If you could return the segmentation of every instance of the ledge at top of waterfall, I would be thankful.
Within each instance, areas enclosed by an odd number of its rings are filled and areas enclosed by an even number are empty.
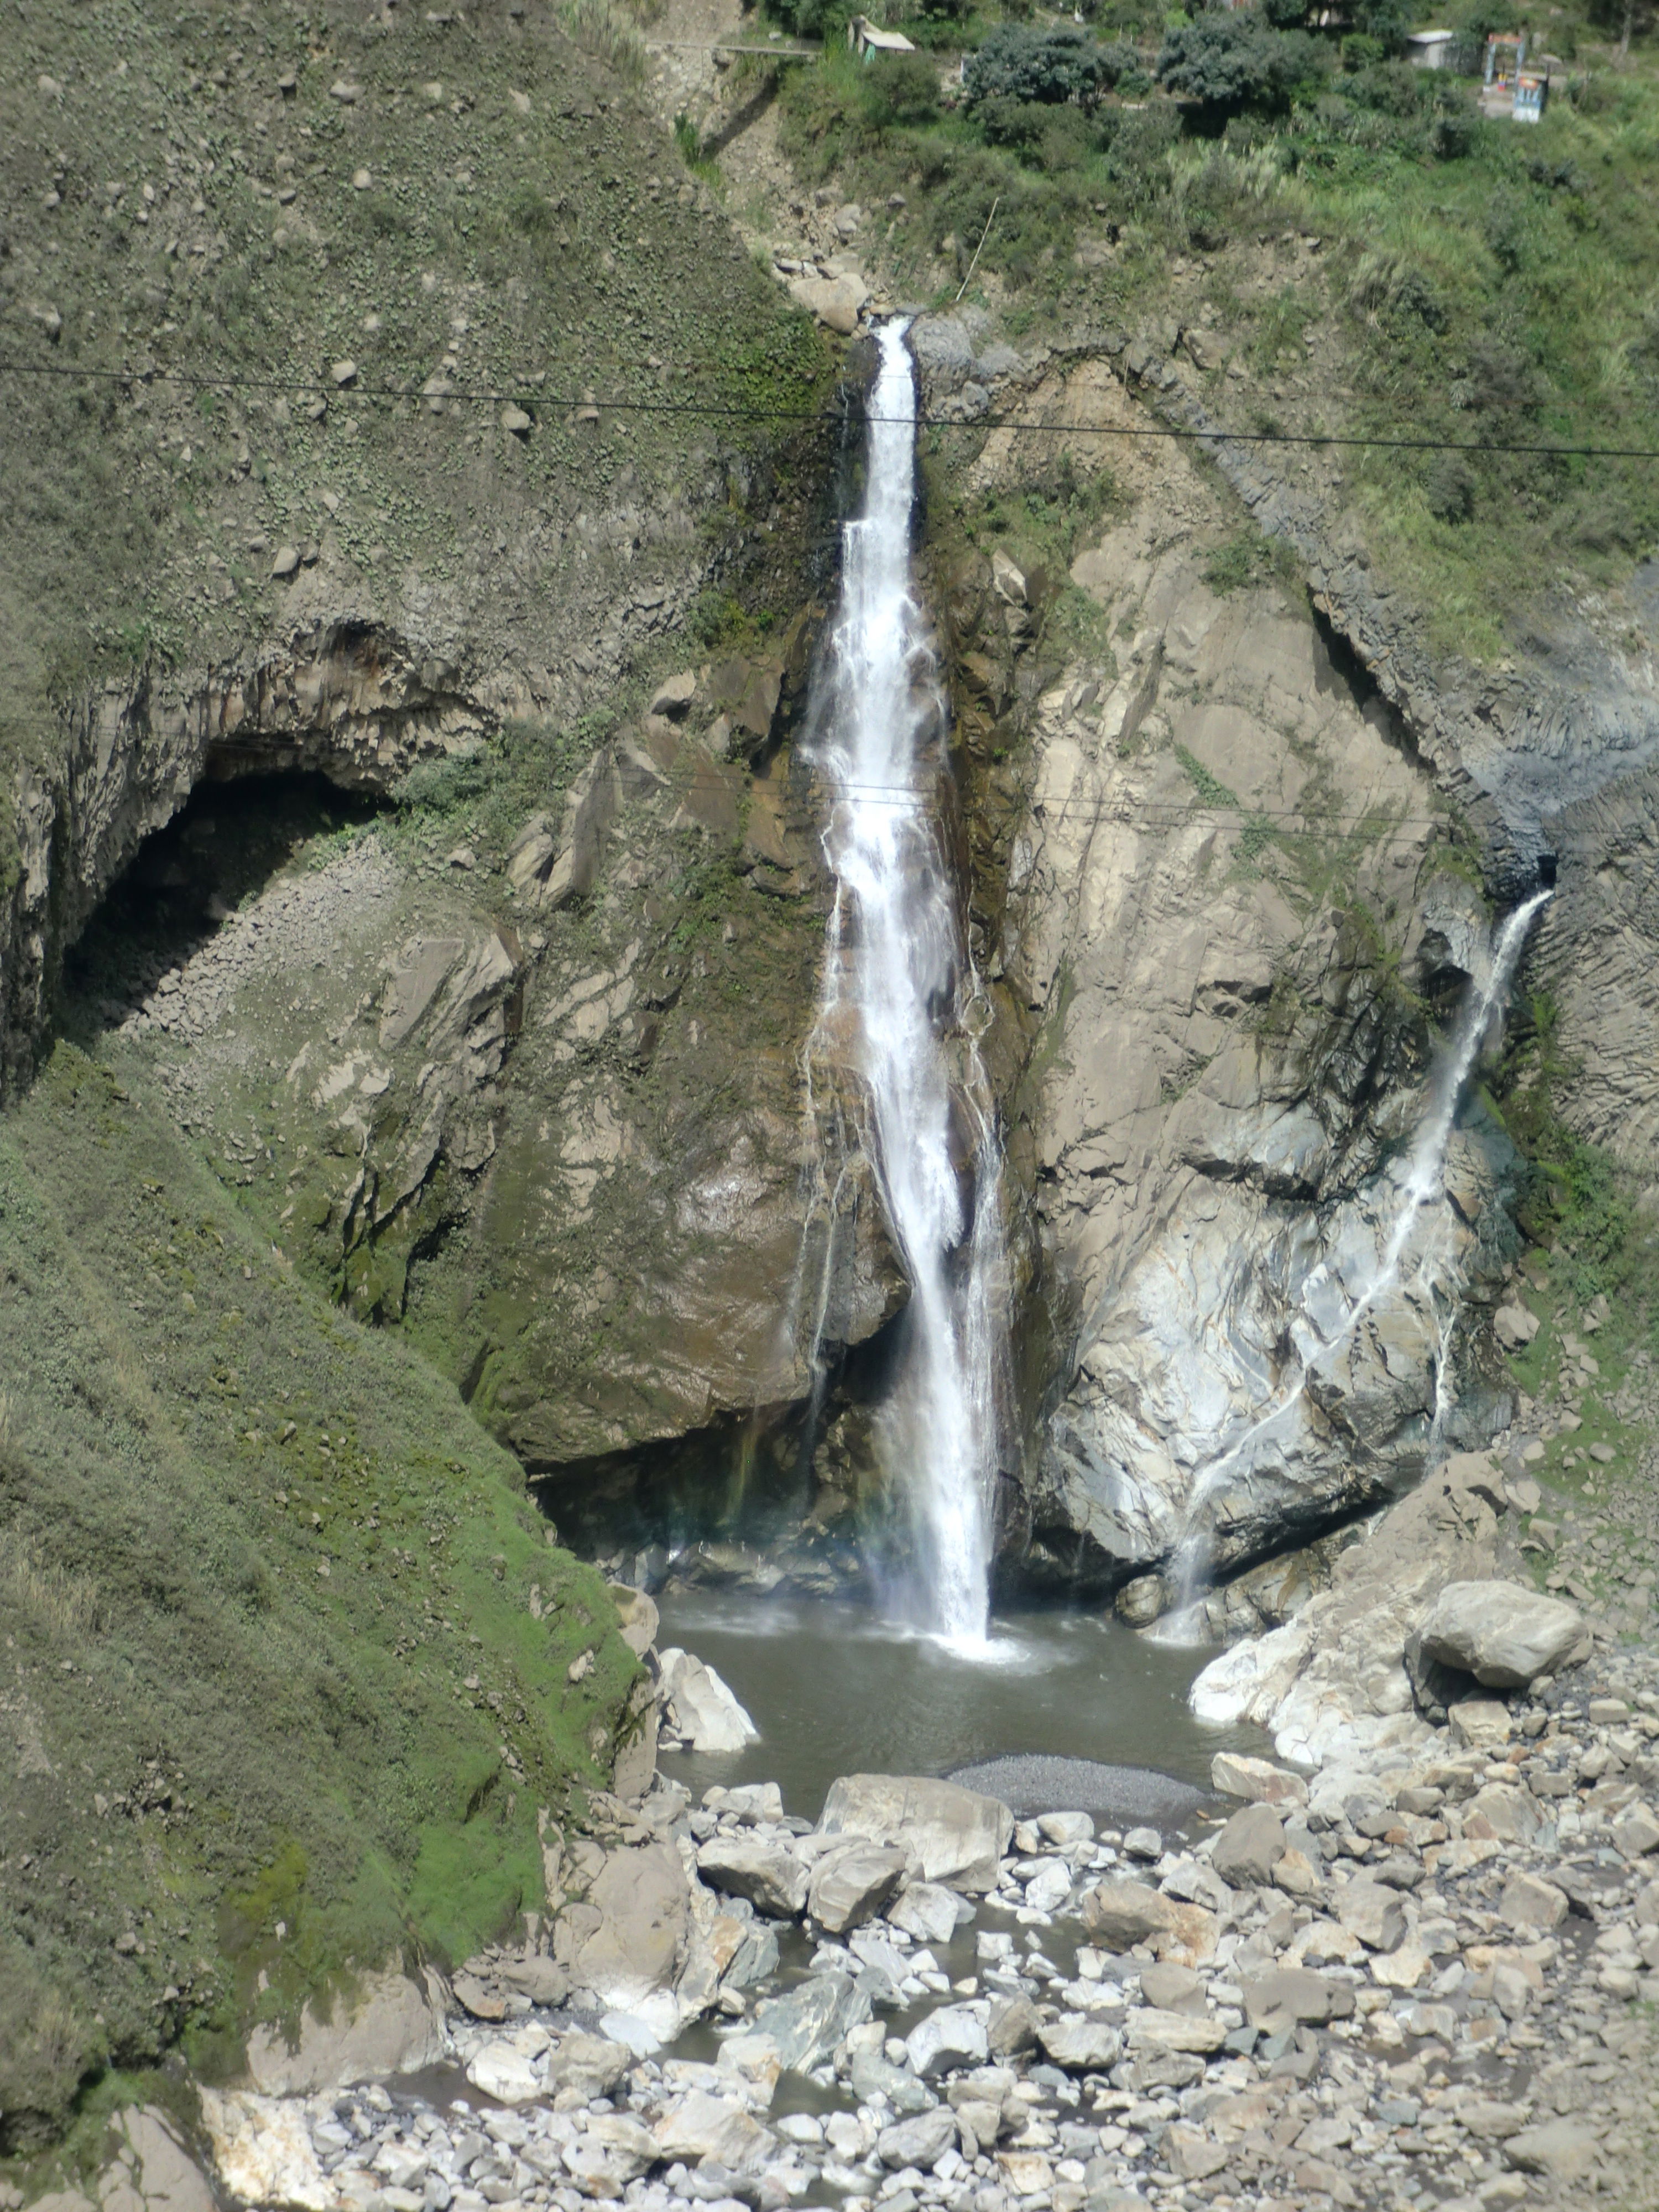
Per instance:
[[[833,1212],[836,1158],[858,1150],[868,1157],[910,1292],[896,1378],[876,1425],[892,1532],[903,1532],[883,1571],[893,1607],[967,1650],[986,1644],[992,1539],[991,1506],[1006,1393],[1008,1291],[999,1194],[1000,1154],[990,1088],[966,1016],[979,985],[965,951],[949,859],[938,828],[946,713],[911,579],[916,386],[902,320],[880,331],[878,368],[869,400],[866,490],[862,512],[844,524],[842,596],[813,705],[811,751],[830,802],[823,844],[836,885],[826,950],[820,1016],[809,1051],[810,1113],[824,1206]]]

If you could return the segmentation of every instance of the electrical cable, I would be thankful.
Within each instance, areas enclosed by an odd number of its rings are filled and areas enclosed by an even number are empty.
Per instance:
[[[1164,425],[1047,423],[996,415],[957,418],[921,412],[879,419],[931,430],[957,429],[1066,438],[1097,437],[1131,441],[1164,441],[1211,447],[1222,445],[1476,454],[1501,458],[1659,460],[1659,448],[1393,437],[1351,434],[1196,428]],[[848,420],[847,410],[679,400],[645,400],[534,393],[536,404],[554,411],[593,409],[603,413],[753,422],[839,424]],[[100,369],[0,361],[0,374],[125,384],[166,384],[198,390],[313,393],[324,389],[321,380],[205,376],[167,370]],[[526,390],[448,390],[434,395],[414,388],[352,383],[339,396],[416,402],[428,398],[483,405],[522,404]]]

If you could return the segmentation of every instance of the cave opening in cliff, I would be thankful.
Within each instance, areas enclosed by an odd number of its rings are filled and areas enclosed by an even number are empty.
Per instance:
[[[125,1021],[140,1007],[167,998],[168,983],[213,939],[225,921],[283,870],[328,841],[355,833],[384,810],[385,802],[362,792],[342,790],[315,772],[283,772],[204,778],[173,818],[143,841],[129,865],[111,885],[65,954],[59,990],[59,1026],[66,1035],[82,1042]]]

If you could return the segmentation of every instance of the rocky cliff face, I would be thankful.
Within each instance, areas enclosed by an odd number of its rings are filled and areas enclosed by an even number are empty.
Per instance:
[[[1225,1570],[1339,1521],[1418,1475],[1437,1422],[1478,1427],[1502,1412],[1483,1382],[1478,1331],[1454,1319],[1456,1297],[1488,1301],[1513,1237],[1502,1206],[1515,1156],[1500,1130],[1475,1113],[1454,1140],[1444,1200],[1420,1211],[1406,1243],[1400,1280],[1302,1379],[1304,1362],[1364,1291],[1401,1206],[1402,1158],[1423,1109],[1433,1032],[1486,955],[1486,914],[1436,781],[1393,711],[1286,585],[1217,576],[1212,554],[1230,533],[1226,494],[1176,448],[1113,449],[1119,520],[1075,555],[1069,580],[1099,611],[1082,650],[1040,641],[1036,582],[999,550],[970,607],[960,723],[1000,829],[976,850],[984,939],[999,978],[1014,1206],[1029,1210],[1034,1290],[1054,1361],[1024,1470],[1005,1501],[1011,1571],[1112,1587],[1196,1544],[1194,1565]],[[1023,395],[1086,471],[1101,465],[1089,432],[1145,419],[1105,362],[1086,361]],[[1018,470],[1013,439],[993,431],[968,490],[981,493]]]

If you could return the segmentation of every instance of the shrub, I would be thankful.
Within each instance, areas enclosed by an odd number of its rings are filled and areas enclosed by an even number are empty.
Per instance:
[[[1461,454],[1448,453],[1437,456],[1431,465],[1426,487],[1427,502],[1431,512],[1437,520],[1452,524],[1462,524],[1473,520],[1479,480],[1467,460]]]
[[[974,114],[987,143],[1026,152],[1036,145],[1054,110],[1042,102],[993,95],[976,106]]]
[[[1055,105],[1073,101],[1091,108],[1114,80],[1108,54],[1121,52],[1121,48],[1104,49],[1083,31],[1069,27],[1044,27],[1005,24],[996,27],[967,64],[965,94],[970,107],[993,99]]]
[[[922,125],[936,119],[939,111],[940,82],[938,65],[922,53],[883,55],[866,69],[865,112],[869,121],[879,129],[890,124]]]
[[[1280,112],[1313,95],[1328,66],[1323,49],[1305,33],[1273,32],[1249,15],[1207,15],[1170,31],[1158,59],[1157,76],[1168,88],[1218,115],[1251,107]]]

